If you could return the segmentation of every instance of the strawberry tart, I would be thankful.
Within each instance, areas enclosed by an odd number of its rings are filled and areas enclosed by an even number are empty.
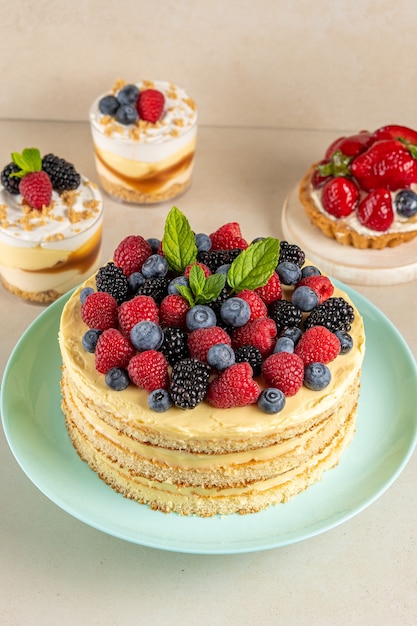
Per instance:
[[[10,163],[1,170],[0,205],[0,274],[3,285],[11,292],[29,302],[47,304],[86,279],[99,265],[102,235],[102,198],[96,185],[79,174],[71,163],[52,154],[42,156],[37,148],[29,148],[20,153],[14,152]]]
[[[400,125],[387,125],[372,132],[362,131],[355,135],[338,138],[328,148],[322,160],[312,165],[301,181],[299,192],[300,199],[311,222],[328,237],[334,239],[339,243],[361,249],[380,249],[396,246],[414,239],[417,235],[417,131]]]
[[[113,258],[71,295],[62,312],[58,337],[62,359],[62,407],[70,437],[80,457],[112,488],[123,495],[160,511],[199,516],[256,512],[272,504],[282,503],[319,480],[325,471],[335,466],[354,436],[365,342],[363,319],[346,294],[334,286],[330,279],[306,261],[299,246],[268,237],[246,242],[237,223],[227,223],[211,234],[193,232],[186,217],[175,207],[169,213],[161,240],[130,235],[117,245]]]
[[[90,122],[97,170],[102,187],[112,197],[125,202],[139,204],[153,204],[169,200],[183,193],[190,185],[196,145],[197,125],[197,110],[194,100],[180,87],[165,81],[144,81],[134,84],[119,80],[110,91],[98,97],[90,107]]]

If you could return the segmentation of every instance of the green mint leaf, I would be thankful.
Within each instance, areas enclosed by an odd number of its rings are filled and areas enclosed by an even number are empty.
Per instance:
[[[204,272],[199,265],[195,264],[191,268],[189,276],[189,284],[193,294],[197,297],[203,293],[205,285],[206,279]]]
[[[196,302],[202,304],[206,304],[215,300],[220,294],[225,285],[226,281],[226,274],[212,274],[205,279],[205,282],[203,292],[196,298]]]
[[[162,248],[170,269],[176,272],[182,273],[189,264],[195,261],[197,254],[197,249],[194,234],[185,216],[178,208],[173,207],[169,213],[166,220],[162,244]]]
[[[42,160],[39,149],[34,148],[27,148],[22,151],[22,154],[15,152],[11,153],[12,161],[22,170],[11,175],[21,178],[25,175],[32,172],[41,171],[42,167]]]
[[[279,240],[269,237],[252,244],[237,257],[232,263],[227,275],[227,280],[234,293],[247,289],[253,290],[258,287],[265,285],[274,272],[278,262],[279,254]]]
[[[177,289],[179,293],[188,303],[192,308],[195,304],[195,302],[192,291],[187,286],[181,285],[177,285]]]

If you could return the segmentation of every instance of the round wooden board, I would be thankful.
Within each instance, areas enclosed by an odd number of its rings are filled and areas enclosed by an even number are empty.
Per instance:
[[[322,270],[335,278],[350,284],[367,285],[374,286],[395,284],[407,282],[417,278],[417,238],[409,242],[393,248],[386,248],[382,250],[362,250],[339,244],[334,240],[327,237],[317,228],[311,224],[298,198],[298,184],[288,195],[283,206],[281,224],[284,236],[289,242],[296,243],[302,248],[310,260],[320,266]]]

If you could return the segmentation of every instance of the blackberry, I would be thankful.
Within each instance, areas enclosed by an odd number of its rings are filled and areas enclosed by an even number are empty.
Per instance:
[[[229,287],[225,286],[220,293],[216,299],[208,303],[208,306],[215,312],[219,325],[221,324],[220,311],[221,305],[229,298],[230,292]]]
[[[50,178],[53,189],[59,192],[67,190],[74,190],[78,188],[81,182],[81,177],[72,164],[63,159],[51,154],[46,154],[42,160],[42,170],[46,172]]]
[[[342,297],[333,297],[328,299],[319,305],[309,314],[304,323],[305,329],[311,328],[313,326],[324,326],[332,332],[339,330],[349,331],[354,318],[354,308]]]
[[[206,364],[194,358],[186,358],[174,364],[172,369],[170,393],[173,403],[178,407],[184,409],[191,409],[204,400],[207,392],[210,373],[210,367]]]
[[[275,322],[277,326],[278,332],[288,327],[296,327],[300,325],[302,320],[302,312],[297,306],[286,300],[276,300],[269,305],[268,310],[269,315]]]
[[[199,252],[197,256],[198,261],[205,264],[214,274],[221,265],[229,264],[233,262],[241,252],[241,249],[234,249],[232,250],[220,250],[205,252]]]
[[[246,362],[250,364],[252,368],[253,372],[253,376],[260,376],[262,369],[262,361],[263,363],[262,355],[259,349],[254,346],[250,345],[246,345],[240,347],[235,350],[235,362],[238,363]]]
[[[291,244],[284,240],[280,242],[280,248],[278,264],[286,261],[294,263],[300,268],[304,265],[305,259],[305,254],[301,248],[295,244]]]
[[[160,350],[164,355],[171,366],[177,362],[190,356],[189,353],[187,341],[187,334],[183,329],[176,327],[166,327],[164,330],[164,339]]]
[[[164,297],[168,294],[168,287],[170,280],[166,277],[155,277],[153,278],[148,278],[143,284],[139,286],[136,292],[136,295],[145,295],[153,297],[156,303],[159,305]]]
[[[5,166],[1,173],[0,177],[1,183],[6,190],[10,193],[14,195],[19,194],[19,186],[21,179],[15,176],[11,176],[12,173],[19,172],[21,168],[11,161],[9,164]]]
[[[128,280],[122,269],[116,266],[112,261],[103,266],[99,269],[96,275],[96,284],[97,290],[109,293],[114,297],[119,305],[127,299],[129,287],[128,284]]]

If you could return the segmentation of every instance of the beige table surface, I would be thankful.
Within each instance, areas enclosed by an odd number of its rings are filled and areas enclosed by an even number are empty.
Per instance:
[[[417,624],[417,455],[413,456],[400,477],[377,501],[349,521],[314,538],[279,549],[239,555],[207,556],[160,551],[125,542],[103,533],[75,519],[46,498],[23,473],[11,453],[0,428],[0,625],[116,625],[145,624],[217,625],[236,624],[337,625]],[[308,131],[215,127],[202,127],[200,133],[194,180],[191,189],[176,202],[196,230],[210,231],[226,221],[238,220],[247,239],[261,234],[281,237],[280,212],[287,193],[297,182],[307,167],[335,137],[335,131]],[[1,121],[0,126],[0,162],[8,162],[10,152],[37,145],[43,154],[49,150],[74,162],[83,174],[96,179],[88,124],[78,123]],[[170,204],[144,209],[118,205],[106,197],[103,259],[108,259],[121,237],[135,232],[150,236],[160,236]],[[354,287],[381,309],[400,331],[417,357],[417,280],[404,284],[387,287]],[[26,328],[43,309],[18,301],[1,289],[0,345],[1,375],[13,346]]]

